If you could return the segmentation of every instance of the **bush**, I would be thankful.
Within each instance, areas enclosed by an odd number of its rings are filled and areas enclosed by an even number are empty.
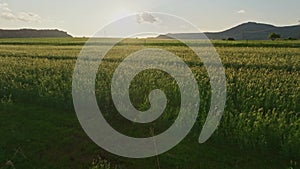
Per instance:
[[[290,37],[286,39],[284,40],[298,40],[295,38]]]
[[[269,39],[274,40],[281,38],[281,35],[280,34],[272,33],[269,35]]]

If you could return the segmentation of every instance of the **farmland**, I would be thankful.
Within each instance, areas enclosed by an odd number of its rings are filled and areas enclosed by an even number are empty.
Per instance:
[[[193,73],[199,85],[199,89],[201,104],[197,121],[189,135],[175,148],[157,157],[142,159],[130,159],[118,157],[107,152],[96,146],[88,137],[81,128],[74,111],[72,99],[72,77],[77,57],[87,39],[83,38],[66,38],[64,39],[0,39],[0,46],[0,155],[0,168],[100,168],[122,168],[126,169],[153,168],[245,168],[300,168],[300,41],[213,41],[225,69],[227,92],[227,97],[224,115],[217,130],[209,141],[203,144],[198,144],[197,140],[207,114],[210,103],[210,90],[209,79],[205,68],[201,62],[187,47],[174,40],[140,39],[129,39],[121,42],[111,50],[101,64],[97,75],[96,88],[97,100],[104,115],[111,125],[119,131],[132,136],[149,137],[154,133],[160,133],[167,129],[174,121],[180,108],[180,94],[174,80],[164,72],[156,70],[148,70],[138,75],[130,86],[131,100],[138,110],[147,110],[150,106],[147,98],[150,91],[157,88],[163,89],[169,101],[164,114],[156,121],[149,124],[137,124],[130,122],[119,115],[113,105],[110,93],[110,84],[113,72],[126,56],[135,51],[149,47],[154,48],[160,48],[174,53],[185,61]],[[93,45],[105,45],[109,43],[109,39],[103,39]]]

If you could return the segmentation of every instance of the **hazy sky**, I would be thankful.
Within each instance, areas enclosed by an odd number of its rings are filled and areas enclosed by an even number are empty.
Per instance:
[[[251,21],[270,23],[276,25],[292,25],[299,24],[300,16],[300,0],[209,0],[105,0],[49,0],[0,0],[0,28],[55,28],[64,30],[75,36],[88,36],[92,35],[102,27],[112,21],[124,16],[132,13],[148,11],[153,12],[163,12],[183,17],[204,31],[220,31],[244,22]]]

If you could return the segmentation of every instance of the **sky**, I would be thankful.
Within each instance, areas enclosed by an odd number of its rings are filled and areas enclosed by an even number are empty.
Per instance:
[[[187,20],[196,26],[202,31],[208,31],[212,32],[221,31],[245,22],[258,22],[267,23],[279,26],[288,25],[294,25],[299,24],[300,18],[300,0],[184,0],[104,0],[37,0],[0,0],[0,29],[14,29],[25,28],[48,29],[58,29],[66,31],[74,36],[91,36],[106,25],[118,19],[133,13],[141,13],[146,11],[151,12],[162,12],[178,16]]]

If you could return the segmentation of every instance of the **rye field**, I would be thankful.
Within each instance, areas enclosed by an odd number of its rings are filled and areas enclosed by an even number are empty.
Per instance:
[[[118,114],[111,97],[110,84],[114,71],[118,66],[130,53],[147,48],[159,48],[172,52],[178,56],[188,65],[199,85],[200,105],[197,121],[189,135],[178,145],[169,151],[156,157],[141,159],[132,159],[119,157],[103,150],[90,140],[81,127],[75,114],[72,97],[72,76],[77,58],[87,39],[83,38],[74,38],[56,39],[0,39],[0,169],[13,168],[19,169],[28,168],[52,169],[61,168],[124,169],[243,169],[293,169],[300,168],[300,41],[212,41],[219,55],[225,70],[227,91],[226,98],[226,107],[220,124],[215,132],[209,140],[202,144],[197,143],[198,137],[207,115],[210,104],[211,89],[207,72],[201,61],[184,45],[174,40],[144,39],[128,39],[120,42],[111,50],[100,65],[97,75],[95,88],[98,104],[108,122],[117,130],[124,134],[136,137],[148,137],[163,132],[171,126],[178,114],[180,107],[180,92],[175,80],[165,72],[157,70],[146,70],[137,75],[131,83],[130,89],[131,103],[139,110],[144,111],[150,108],[148,96],[151,91],[158,88],[164,91],[168,99],[168,103],[163,115],[153,122],[146,124],[133,123]],[[109,39],[99,39],[94,45],[107,45]]]

